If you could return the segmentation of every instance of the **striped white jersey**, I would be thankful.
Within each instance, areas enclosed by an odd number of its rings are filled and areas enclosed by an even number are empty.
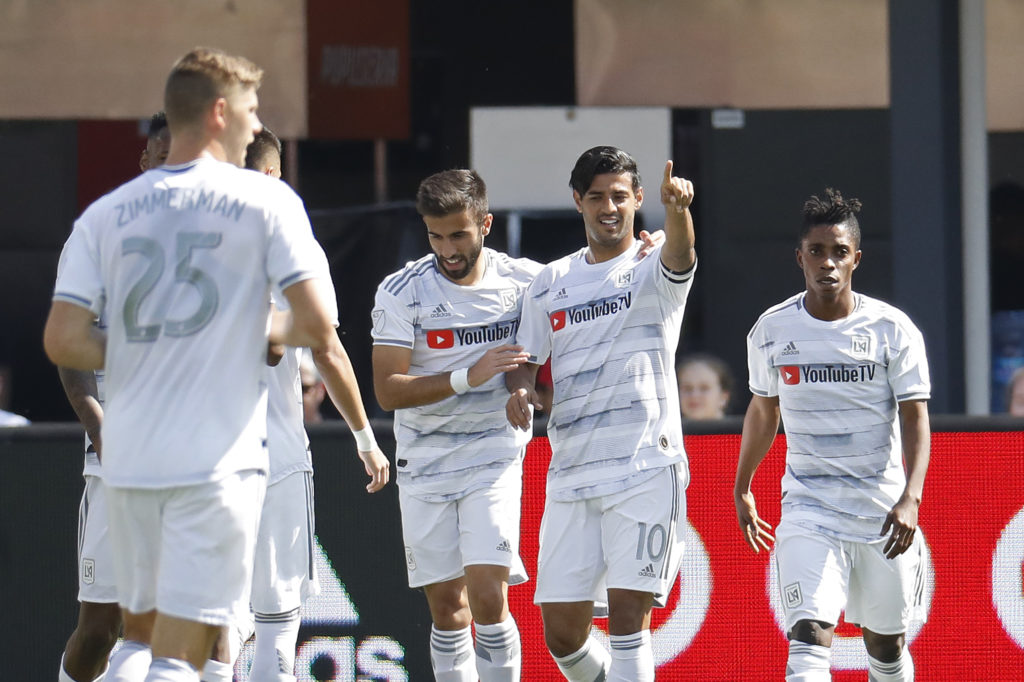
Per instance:
[[[901,310],[878,300],[856,293],[855,309],[848,317],[833,321],[817,320],[806,311],[803,292],[767,310],[755,324],[747,338],[750,391],[758,396],[778,397],[787,440],[787,464],[782,483],[782,515],[785,520],[843,540],[877,541],[885,517],[901,495],[906,484],[897,403],[930,398],[930,381],[922,334]]]
[[[64,248],[53,298],[105,314],[108,328],[105,364],[105,406],[102,475],[107,486],[157,488],[208,482],[240,470],[267,470],[265,366],[271,283],[283,288],[316,275],[317,247],[300,198],[283,182],[205,156],[193,162],[150,170],[95,202],[80,216]]]
[[[300,366],[303,348],[287,347],[281,360],[275,367],[265,367],[268,388],[267,443],[269,458],[269,473],[267,483],[271,485],[298,471],[312,471],[312,462],[309,447],[309,440],[304,427]],[[338,326],[338,311],[327,259],[322,249],[318,249],[318,278],[325,288],[325,298],[328,302],[328,312],[332,317],[334,325]],[[289,310],[288,302],[280,291],[274,290],[272,298],[274,306],[280,310]]]
[[[695,267],[684,273],[673,273],[660,262],[661,246],[645,258],[637,258],[641,243],[636,241],[627,252],[609,261],[591,265],[586,260],[586,248],[547,265],[528,290],[517,340],[539,365],[550,355],[555,396],[547,430],[553,453],[547,479],[547,496],[562,501],[595,497],[634,486],[653,476],[660,468],[686,462],[674,361],[685,306]]]
[[[455,284],[438,271],[434,254],[425,256],[384,279],[379,286],[372,315],[374,344],[409,348],[412,352],[409,375],[434,375],[472,366],[488,349],[513,342],[518,327],[524,292],[541,266],[527,259],[515,259],[485,247],[480,256],[485,261],[485,272],[479,283],[469,286]],[[509,395],[502,373],[479,386],[432,404],[395,410],[394,428],[397,447],[397,481],[411,495],[431,502],[455,499],[493,483],[508,467],[519,460],[531,435],[512,428],[504,411]]]

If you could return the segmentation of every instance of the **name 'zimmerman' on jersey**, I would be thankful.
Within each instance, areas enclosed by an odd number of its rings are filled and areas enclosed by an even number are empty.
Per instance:
[[[103,428],[103,478],[109,486],[162,487],[203,483],[245,469],[267,470],[265,365],[271,282],[282,288],[317,275],[318,250],[301,200],[283,182],[206,157],[192,162],[150,170],[92,204],[78,220],[62,252],[54,298],[85,307],[108,322],[105,374],[106,401]]]
[[[750,391],[762,397],[778,396],[787,442],[787,466],[782,482],[783,519],[832,537],[860,541],[884,541],[878,536],[885,518],[902,493],[906,483],[897,402],[930,398],[929,374],[922,334],[903,312],[878,300],[857,293],[854,311],[847,317],[833,321],[818,320],[805,311],[803,292],[767,310],[755,324],[747,338]]]
[[[559,501],[596,497],[641,483],[663,467],[686,461],[674,364],[684,310],[696,265],[684,273],[673,273],[660,262],[661,246],[643,259],[636,257],[642,243],[636,242],[628,251],[610,260],[592,265],[586,261],[587,247],[547,265],[529,288],[517,341],[531,355],[530,362],[542,363],[551,355],[554,401],[547,428],[553,454],[547,480],[547,495]]]
[[[438,271],[434,254],[422,257],[384,279],[377,291],[372,315],[374,344],[411,348],[409,375],[432,375],[472,366],[488,349],[515,341],[525,289],[542,266],[527,259],[515,259],[486,247],[480,253],[486,264],[484,275],[476,285],[456,285]],[[397,448],[397,480],[408,493],[428,501],[447,501],[490,485],[520,456],[531,436],[510,426],[505,413],[508,392],[502,372],[479,386],[432,404],[395,410],[394,426]]]

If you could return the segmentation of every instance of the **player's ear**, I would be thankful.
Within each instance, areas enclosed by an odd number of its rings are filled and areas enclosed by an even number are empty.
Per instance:
[[[485,217],[481,226],[481,234],[486,237],[489,234],[493,220],[493,214],[488,213]]]
[[[853,268],[856,269],[859,264],[861,259],[862,253],[859,248],[854,255]]]
[[[643,200],[643,196],[644,196],[642,187],[640,187],[636,193],[635,208],[638,209],[641,207]]]
[[[802,252],[800,248],[796,248],[795,251],[795,255],[798,266],[802,271],[803,265]]]
[[[573,198],[579,213],[582,213],[582,198],[578,191],[573,190]]]

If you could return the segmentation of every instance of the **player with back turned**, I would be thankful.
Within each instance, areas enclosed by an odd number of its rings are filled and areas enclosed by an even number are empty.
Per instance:
[[[830,679],[830,645],[842,610],[847,621],[861,626],[872,682],[910,682],[915,672],[904,636],[911,621],[923,618],[924,564],[917,520],[929,458],[930,436],[927,402],[931,391],[923,337],[903,311],[852,290],[852,276],[861,259],[860,203],[829,188],[822,199],[814,195],[805,202],[796,259],[804,274],[806,290],[768,309],[756,322],[747,338],[750,389],[753,395],[744,420],[734,494],[741,533],[756,552],[773,541],[789,648],[786,682],[825,682]],[[782,518],[773,539],[770,524],[758,515],[750,484],[776,435],[781,416],[787,436],[786,472],[782,480]]]
[[[106,401],[102,435],[102,474],[106,487],[118,596],[125,624],[125,644],[112,656],[109,677],[114,680],[195,681],[221,628],[246,609],[257,526],[267,472],[265,363],[268,342],[326,348],[336,336],[323,289],[317,281],[317,248],[302,202],[283,182],[242,169],[246,147],[262,127],[256,114],[262,70],[246,59],[199,47],[178,60],[167,79],[164,100],[172,142],[166,165],[142,175],[92,204],[78,220],[62,252],[53,301],[44,334],[44,346],[52,362],[75,369],[106,369]],[[270,286],[282,288],[292,313],[277,317],[268,336]],[[100,313],[107,314],[106,333],[93,326]]]

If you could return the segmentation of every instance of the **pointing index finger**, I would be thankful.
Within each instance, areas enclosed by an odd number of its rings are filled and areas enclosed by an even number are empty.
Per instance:
[[[665,167],[664,178],[666,182],[671,180],[673,167],[673,160],[668,160]]]

